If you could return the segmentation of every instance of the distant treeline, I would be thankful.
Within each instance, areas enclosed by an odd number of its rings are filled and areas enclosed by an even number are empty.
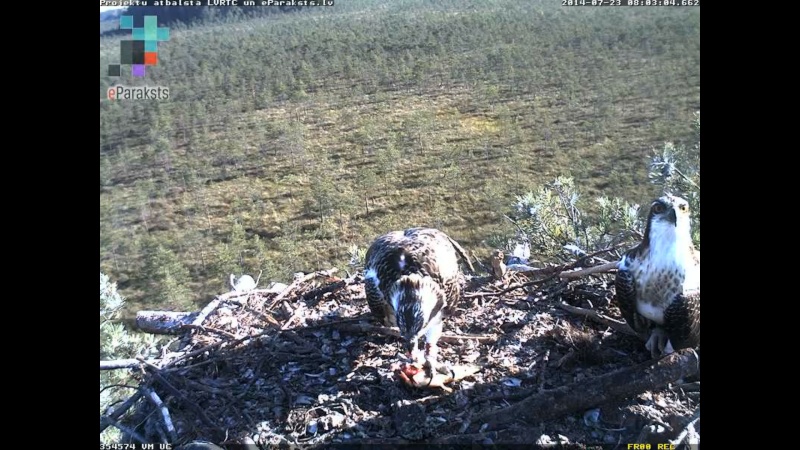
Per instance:
[[[276,6],[272,7],[252,6],[213,6],[209,7],[185,6],[137,6],[128,8],[124,14],[134,16],[134,27],[143,27],[143,16],[157,16],[158,26],[168,26],[176,23],[191,24],[192,22],[229,16],[231,18],[246,16],[261,16],[300,11],[302,6]],[[115,26],[114,29],[101,32],[102,36],[130,31],[120,30]]]

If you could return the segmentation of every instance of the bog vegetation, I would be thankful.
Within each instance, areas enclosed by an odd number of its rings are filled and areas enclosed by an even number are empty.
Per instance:
[[[117,282],[131,312],[140,308],[191,310],[226,288],[229,274],[264,272],[261,280],[287,281],[293,272],[346,266],[350,256],[386,230],[420,224],[443,228],[479,257],[526,235],[535,259],[557,258],[568,243],[587,251],[636,234],[636,204],[646,204],[667,186],[693,198],[696,236],[699,244],[699,186],[699,134],[700,8],[564,8],[551,1],[350,1],[329,8],[313,8],[255,18],[224,16],[189,25],[172,24],[170,41],[159,44],[159,65],[148,69],[146,83],[170,87],[169,101],[101,101],[112,83],[135,84],[128,75],[119,80],[105,76],[106,64],[117,62],[120,36],[100,37],[100,270]]]

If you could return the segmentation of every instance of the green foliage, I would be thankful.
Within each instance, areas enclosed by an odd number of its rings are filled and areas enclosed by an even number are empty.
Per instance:
[[[529,243],[532,253],[543,259],[552,259],[565,256],[565,247],[574,246],[588,253],[609,247],[642,228],[637,218],[638,206],[629,204],[622,199],[602,197],[595,200],[596,205],[586,205],[582,201],[573,179],[569,177],[559,177],[551,183],[517,197],[513,219],[517,226],[519,234],[516,239],[510,239],[507,249],[513,248],[520,240]],[[585,211],[591,206],[599,210],[599,214],[589,216]]]
[[[488,253],[487,245],[515,228],[501,217],[515,194],[546,184],[558,175],[569,174],[581,195],[577,205],[581,227],[592,226],[597,230],[580,239],[601,244],[616,231],[592,219],[603,207],[592,199],[603,196],[641,203],[661,188],[649,182],[641,150],[667,141],[687,142],[692,132],[685,124],[699,104],[699,8],[584,8],[567,10],[550,1],[404,0],[389,3],[372,0],[353,0],[328,8],[314,8],[264,19],[222,14],[194,24],[171,27],[170,41],[159,47],[159,64],[147,73],[148,84],[169,86],[176,95],[163,102],[100,102],[101,269],[127,281],[125,294],[137,308],[148,309],[208,298],[227,284],[227,274],[264,272],[264,281],[288,281],[293,272],[347,262],[349,245],[367,246],[370,239],[389,229],[421,224],[441,226],[482,257]],[[105,65],[119,61],[119,36],[100,38],[100,97],[112,83],[132,84],[129,76],[107,78]],[[553,219],[562,229],[554,242],[540,244],[551,252],[559,242],[580,238],[574,224]],[[159,270],[157,260],[166,260],[171,269]],[[607,215],[620,207],[611,201]]]
[[[644,232],[644,217],[639,205],[630,203],[620,198],[598,197],[593,205],[582,201],[573,179],[569,177],[558,177],[555,181],[517,197],[512,219],[517,228],[516,236],[506,239],[505,248],[510,250],[522,242],[529,243],[532,252],[543,259],[563,258],[565,249],[579,248],[578,253],[584,252],[588,253],[619,244],[633,245]],[[650,175],[652,182],[659,185],[666,191],[687,198],[692,210],[694,240],[699,249],[700,209],[699,182],[700,165],[699,154],[699,111],[694,124],[697,134],[697,141],[691,146],[676,146],[670,142],[666,143],[662,152],[655,155],[650,162]],[[499,242],[495,235],[494,243]],[[567,250],[570,254],[576,251]]]
[[[362,270],[364,266],[367,249],[366,247],[361,247],[354,244],[348,247],[348,254],[349,258],[348,265],[355,270]]]
[[[118,293],[116,283],[111,282],[108,276],[100,271],[100,360],[106,360],[132,358],[139,356],[149,356],[154,354],[158,341],[153,335],[128,333],[124,325],[115,321],[125,304],[125,299]],[[125,386],[136,383],[128,371],[124,370],[100,371],[100,415],[104,414],[110,407],[132,394],[132,388]],[[119,436],[118,430],[110,429],[101,434],[101,441],[108,443],[114,442]]]
[[[649,177],[653,183],[661,186],[665,192],[669,192],[687,199],[690,205],[693,227],[693,239],[696,246],[700,248],[700,112],[696,112],[693,125],[696,133],[696,141],[691,145],[676,145],[671,142],[665,143],[660,153],[656,153],[651,162]]]
[[[188,307],[192,299],[192,293],[186,285],[189,278],[189,272],[179,258],[173,251],[151,238],[146,238],[143,248],[147,255],[144,270],[153,286],[153,300],[159,304]]]

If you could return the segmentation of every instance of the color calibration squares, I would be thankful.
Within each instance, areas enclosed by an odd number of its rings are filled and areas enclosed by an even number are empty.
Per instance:
[[[134,17],[122,15],[120,19],[120,29],[130,29],[132,33],[132,40],[120,40],[120,64],[112,64],[108,66],[108,76],[121,76],[121,65],[130,65],[132,77],[145,77],[145,67],[157,65],[158,58],[157,47],[158,42],[168,41],[169,37],[169,27],[157,27],[157,16],[144,16],[144,27],[134,27]]]

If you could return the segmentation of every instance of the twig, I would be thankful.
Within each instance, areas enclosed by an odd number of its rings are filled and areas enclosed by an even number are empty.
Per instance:
[[[221,295],[213,300],[201,310],[197,317],[192,321],[191,325],[197,326],[201,326],[207,317],[209,315],[218,307],[222,300]]]
[[[682,444],[685,440],[689,440],[688,444],[691,445],[695,444],[699,444],[699,435],[695,429],[695,425],[700,419],[700,407],[698,406],[686,425],[679,435],[670,443],[676,446]]]
[[[529,240],[527,233],[524,231],[518,223],[507,215],[504,214],[503,217],[513,224],[517,229],[522,236],[526,239]]]
[[[463,295],[466,298],[471,298],[489,296],[497,296],[502,295],[509,292],[526,287],[543,284],[557,277],[559,275],[556,273],[543,279],[514,285],[497,292],[491,292],[468,294]]]
[[[472,421],[475,423],[489,423],[489,429],[496,429],[519,420],[535,423],[558,417],[577,411],[583,410],[621,398],[626,398],[650,390],[657,390],[679,379],[696,374],[699,369],[699,356],[692,349],[685,349],[655,361],[651,361],[596,377],[537,393],[509,407],[496,411],[492,411]]]
[[[263,274],[263,270],[260,270],[259,274],[255,282],[255,286],[258,286],[258,284],[260,280],[261,275]],[[252,292],[251,290],[250,292]]]
[[[573,272],[565,272],[581,265],[585,261],[595,257],[600,254],[611,251],[615,248],[615,246],[600,250],[584,256],[569,264],[559,266],[549,267],[533,271],[517,272],[524,275],[544,274],[550,275],[540,280],[531,281],[510,286],[498,292],[485,292],[465,294],[464,298],[472,298],[490,296],[498,296],[519,289],[531,286],[543,284],[557,277],[568,279],[572,279],[595,273],[605,272],[617,267],[617,262],[608,263]]]
[[[265,311],[264,312],[245,306],[244,309],[248,312],[255,315],[259,316],[263,320],[273,325],[279,326],[280,324],[272,315]]]
[[[323,295],[330,292],[334,292],[347,286],[358,283],[363,281],[361,276],[356,275],[343,280],[338,281],[328,285],[318,288],[307,293],[302,296],[305,300],[314,299]]]
[[[299,307],[298,309],[293,312],[293,313],[286,321],[281,327],[281,331],[286,331],[292,323],[297,316],[298,316],[297,311],[299,311]]]
[[[227,397],[232,399],[232,395],[228,391],[201,383],[188,378],[184,379],[184,381],[186,384],[196,389],[204,391],[214,395],[218,395]]]
[[[169,368],[173,366],[179,362],[202,354],[215,348],[227,343],[226,341],[217,341],[217,342],[204,346],[197,350],[192,351],[188,353],[185,353],[163,366],[163,370]],[[232,343],[235,345],[236,342]]]
[[[559,274],[559,277],[567,279],[571,279],[580,278],[589,275],[599,273],[607,273],[617,268],[619,263],[620,262],[617,261],[613,262],[608,262],[601,265],[570,272],[563,272]]]
[[[300,331],[339,325],[348,323],[362,321],[360,317],[340,320],[290,328],[286,330],[278,330],[277,333],[273,330],[268,330],[252,335],[245,336],[232,341],[218,341],[188,353],[184,354],[164,365],[162,369],[170,369],[166,372],[177,370],[183,370],[183,368],[171,369],[179,362],[194,357],[226,344],[230,347],[234,347],[245,341],[262,337],[272,334],[274,338],[286,331]]]
[[[117,388],[124,388],[131,389],[135,390],[138,389],[138,386],[134,386],[125,384],[110,384],[100,389],[100,393],[101,393],[108,389]]]
[[[512,393],[503,393],[485,396],[477,398],[471,402],[474,405],[480,404],[488,401],[503,400],[516,400],[523,399],[541,390],[540,386],[535,386],[537,387],[524,388]]]
[[[595,311],[588,309],[573,306],[563,302],[560,302],[557,306],[565,311],[588,318],[601,324],[614,329],[619,332],[633,336],[642,337],[632,329],[631,329],[626,322],[621,322],[601,314]]]
[[[110,413],[100,417],[100,434],[110,425],[120,417],[140,399],[142,395],[141,386],[135,393]]]
[[[700,186],[698,185],[676,167],[673,166],[674,170],[686,181],[694,187],[699,191],[700,191]]]
[[[192,329],[207,330],[224,336],[234,340],[239,339],[239,337],[229,332],[212,327],[208,326],[204,326],[191,324],[186,324],[181,327],[187,329]]]
[[[170,384],[160,372],[159,370],[152,370],[151,372],[158,382],[185,404],[194,410],[206,425],[220,432],[224,431],[210,419],[209,419],[204,410],[194,403],[188,400],[182,392]]]
[[[362,323],[342,326],[341,329],[354,332],[363,333],[376,333],[388,336],[400,338],[401,336],[398,330],[393,328]],[[485,335],[462,335],[444,334],[440,337],[440,341],[454,344],[458,344],[466,340],[474,340],[480,343],[489,343],[497,341],[497,337]]]
[[[339,270],[336,267],[325,271],[313,272],[295,280],[279,294],[277,295],[268,308],[268,310],[272,310],[277,304],[293,291],[303,284],[314,278],[322,276],[330,276]]]
[[[177,442],[177,433],[171,419],[168,409],[156,392],[152,389],[148,388],[144,388],[144,391],[147,397],[161,413],[162,419],[173,443]]]

